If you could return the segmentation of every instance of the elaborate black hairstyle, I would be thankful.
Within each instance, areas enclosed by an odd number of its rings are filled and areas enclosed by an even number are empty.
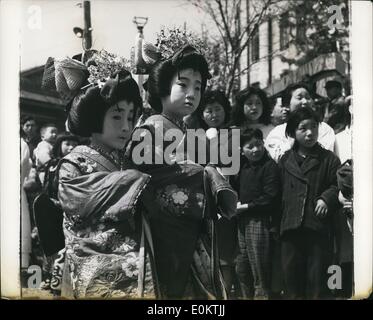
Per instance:
[[[62,157],[61,149],[61,145],[63,141],[74,141],[78,143],[79,145],[80,141],[79,137],[69,132],[64,132],[59,134],[58,135],[56,141],[53,147],[52,152],[53,157],[57,159]]]
[[[311,119],[313,120],[317,123],[319,124],[320,122],[318,114],[311,108],[309,107],[303,107],[291,112],[286,126],[285,132],[285,136],[295,138],[295,131],[301,121]]]
[[[237,93],[236,101],[235,105],[232,111],[232,120],[231,124],[239,126],[244,123],[245,119],[244,110],[244,106],[245,102],[250,96],[255,94],[261,99],[263,106],[263,111],[261,116],[258,121],[266,125],[270,123],[271,119],[271,113],[269,101],[266,92],[258,88],[253,87],[249,87]]]
[[[110,79],[106,81],[103,87],[96,86],[92,86],[85,90],[83,89],[75,96],[70,105],[67,124],[69,130],[73,133],[83,137],[89,137],[93,133],[101,133],[102,131],[104,117],[108,109],[113,105],[122,100],[134,103],[134,115],[133,122],[135,122],[137,114],[141,111],[142,105],[142,101],[137,83],[132,77],[130,72],[126,70],[121,70],[113,75]]]
[[[147,83],[147,90],[149,94],[148,101],[151,107],[158,112],[162,112],[162,106],[161,99],[169,95],[171,88],[171,82],[175,74],[184,69],[190,68],[200,72],[202,80],[201,91],[201,95],[203,95],[207,83],[207,79],[212,78],[208,70],[208,65],[206,60],[203,55],[198,52],[195,48],[189,45],[186,45],[174,54],[172,58],[158,62],[154,66],[150,71]]]
[[[231,106],[230,102],[226,96],[225,93],[219,90],[207,90],[202,97],[200,105],[196,109],[191,116],[199,121],[202,128],[206,130],[208,127],[206,123],[204,122],[203,117],[203,112],[206,106],[206,105],[211,104],[216,102],[220,104],[223,108],[225,113],[225,117],[224,122],[226,125],[230,120]]]

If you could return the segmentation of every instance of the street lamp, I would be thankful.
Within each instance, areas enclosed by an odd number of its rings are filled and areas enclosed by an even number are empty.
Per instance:
[[[143,29],[145,25],[146,25],[148,21],[148,17],[139,17],[135,16],[133,19],[133,23],[137,26],[138,34],[136,35],[135,44],[135,55],[134,60],[135,70],[134,74],[147,74],[147,71],[146,64],[142,56],[142,45],[144,37],[143,34]]]

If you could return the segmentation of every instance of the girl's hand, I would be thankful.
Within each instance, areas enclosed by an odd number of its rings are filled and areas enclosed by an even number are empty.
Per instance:
[[[321,219],[325,217],[326,216],[328,211],[328,207],[326,203],[321,199],[319,199],[316,204],[315,211],[316,216]]]
[[[248,209],[248,204],[241,204],[241,202],[238,202],[237,205],[237,214],[240,214],[244,212]]]

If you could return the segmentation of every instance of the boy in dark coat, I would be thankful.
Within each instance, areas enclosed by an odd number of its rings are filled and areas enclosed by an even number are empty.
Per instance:
[[[236,270],[242,293],[244,298],[264,299],[268,299],[269,295],[270,251],[270,221],[274,213],[279,211],[278,201],[280,190],[280,179],[277,165],[270,157],[264,147],[263,135],[260,129],[248,129],[241,137],[241,147],[243,155],[240,171],[232,183],[239,195],[238,212],[238,237],[240,253],[237,259],[237,263]]]
[[[332,216],[338,205],[338,197],[336,172],[340,164],[339,158],[331,152],[321,147],[317,142],[319,119],[313,110],[306,107],[292,113],[286,127],[286,134],[296,140],[292,149],[286,152],[279,162],[282,184],[282,206],[281,233],[282,263],[284,275],[286,297],[290,299],[318,299],[326,297],[327,292],[327,269],[331,261],[331,238]]]

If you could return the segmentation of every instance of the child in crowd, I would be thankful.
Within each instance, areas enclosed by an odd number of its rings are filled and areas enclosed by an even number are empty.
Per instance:
[[[192,128],[196,129],[201,128],[207,130],[210,128],[214,128],[218,129],[222,128],[226,128],[230,119],[231,107],[230,103],[228,99],[222,91],[216,90],[208,90],[203,95],[201,103],[191,116],[185,120],[188,128]]]
[[[58,191],[58,165],[61,159],[65,156],[69,154],[79,143],[79,138],[76,136],[68,132],[65,132],[58,135],[55,143],[52,150],[52,159],[48,161],[45,165],[45,174],[43,186],[43,192],[48,196],[51,201],[53,201],[57,208],[58,209],[54,210],[50,206],[49,210],[53,210],[53,212],[50,212],[50,217],[57,216],[61,214],[60,206],[57,195]],[[50,256],[45,256],[43,265],[43,269],[45,280],[41,283],[40,288],[44,290],[48,290],[51,289],[51,279],[55,260],[58,256],[58,253]],[[35,214],[39,214],[36,211]]]
[[[232,125],[238,126],[243,130],[250,128],[251,129],[260,129],[263,133],[264,140],[266,138],[269,132],[273,129],[273,125],[271,123],[271,114],[270,105],[266,93],[262,90],[254,87],[250,87],[246,89],[239,92],[236,99],[236,105],[233,110],[232,117]]]
[[[47,162],[52,159],[52,153],[53,147],[56,141],[58,130],[55,124],[49,123],[42,126],[40,133],[42,141],[38,144],[34,151],[36,166],[37,170],[39,171],[39,175],[40,181],[44,181],[44,173],[45,169],[44,167]]]
[[[292,112],[286,126],[286,135],[296,140],[293,147],[285,153],[279,162],[282,184],[282,215],[280,231],[281,236],[282,264],[284,275],[285,297],[289,299],[318,299],[327,297],[327,266],[331,264],[331,233],[333,212],[337,209],[338,202],[337,178],[336,173],[340,163],[339,158],[330,151],[325,149],[318,143],[319,133],[319,119],[316,113],[309,107],[304,107]]]
[[[62,158],[71,152],[79,143],[79,137],[74,135],[69,132],[63,132],[57,136],[56,142],[53,147],[52,152],[52,159],[47,162],[46,165],[45,176],[43,185],[44,189],[50,197],[57,200],[58,185],[58,181],[55,181],[55,177],[57,176],[56,172],[57,166],[61,158]]]
[[[277,162],[284,153],[291,148],[295,140],[285,134],[286,128],[286,123],[277,126],[269,133],[265,142],[265,146],[272,158]],[[288,105],[290,109],[290,113],[304,107],[309,107],[315,110],[314,102],[309,92],[308,86],[303,83],[297,83],[288,87],[285,92],[282,101],[284,107]],[[322,121],[319,126],[318,142],[326,149],[333,151],[335,139],[335,135],[333,129],[327,124]]]
[[[240,284],[242,294],[244,298],[264,299],[269,299],[270,273],[270,226],[271,220],[277,212],[280,189],[280,180],[278,168],[276,164],[269,156],[264,147],[263,134],[260,129],[247,129],[241,137],[242,158],[240,172],[236,177],[232,179],[232,183],[239,195],[238,212],[238,237],[240,252],[237,261],[236,269]]]

